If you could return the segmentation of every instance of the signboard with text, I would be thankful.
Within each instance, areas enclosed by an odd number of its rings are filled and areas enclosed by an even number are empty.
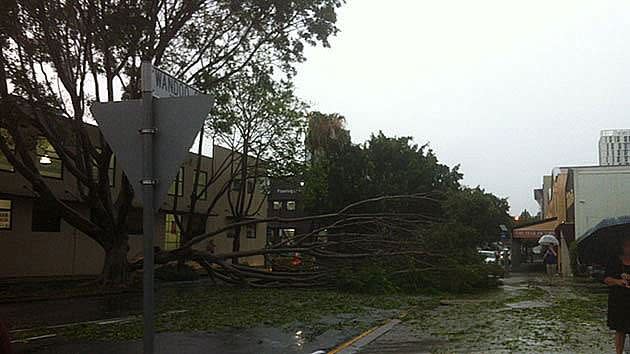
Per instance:
[[[554,230],[520,230],[517,229],[513,230],[513,238],[522,239],[538,239],[542,236],[546,234],[554,234]]]
[[[151,85],[154,97],[160,98],[190,96],[200,95],[202,93],[184,82],[153,66],[151,66]]]

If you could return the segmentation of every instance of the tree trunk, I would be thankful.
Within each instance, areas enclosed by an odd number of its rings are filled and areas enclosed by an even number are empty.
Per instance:
[[[127,235],[117,237],[120,241],[116,242],[111,248],[105,250],[105,259],[101,275],[102,281],[104,285],[121,286],[125,285],[129,279],[129,266],[127,256],[129,248]]]

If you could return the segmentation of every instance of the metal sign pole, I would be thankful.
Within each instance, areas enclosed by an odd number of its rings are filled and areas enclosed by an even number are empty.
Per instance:
[[[153,354],[154,350],[154,248],[155,222],[154,199],[154,189],[156,182],[153,171],[153,139],[156,132],[153,116],[153,101],[151,75],[151,64],[143,61],[141,71],[143,122],[141,131],[142,137],[142,149],[143,157],[142,161],[143,177],[141,182],[142,186],[143,210],[143,315],[144,329],[143,342],[144,354]]]

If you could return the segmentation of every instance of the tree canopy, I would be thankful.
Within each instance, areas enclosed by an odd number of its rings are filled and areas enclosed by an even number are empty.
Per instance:
[[[417,212],[432,215],[443,224],[450,224],[453,230],[466,228],[468,247],[499,240],[499,225],[511,226],[512,220],[508,213],[509,205],[508,201],[485,191],[479,187],[473,188],[466,187],[461,184],[462,175],[459,170],[459,166],[451,167],[440,163],[436,155],[427,144],[423,145],[414,144],[412,137],[387,137],[381,132],[371,135],[370,139],[362,144],[353,144],[349,138],[349,132],[338,124],[331,124],[339,121],[339,115],[324,115],[320,113],[311,116],[317,123],[310,123],[309,139],[317,141],[318,150],[313,149],[314,143],[308,145],[312,152],[305,175],[305,191],[307,207],[312,213],[327,212],[359,200],[386,195],[410,195],[427,193],[440,202],[440,207],[423,205],[423,210],[410,210],[409,206],[401,205],[398,211]],[[331,139],[331,125],[344,133],[344,139]],[[327,128],[314,131],[313,127],[323,126]],[[327,119],[328,123],[321,123]]]

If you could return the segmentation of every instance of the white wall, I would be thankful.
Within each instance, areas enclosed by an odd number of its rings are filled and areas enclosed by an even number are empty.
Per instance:
[[[605,218],[617,217],[619,216],[630,215],[630,167],[626,166],[611,166],[606,168],[601,167],[597,168],[591,167],[577,168],[573,169],[574,173],[575,208],[575,231],[576,239],[578,239],[589,229],[597,224]]]

